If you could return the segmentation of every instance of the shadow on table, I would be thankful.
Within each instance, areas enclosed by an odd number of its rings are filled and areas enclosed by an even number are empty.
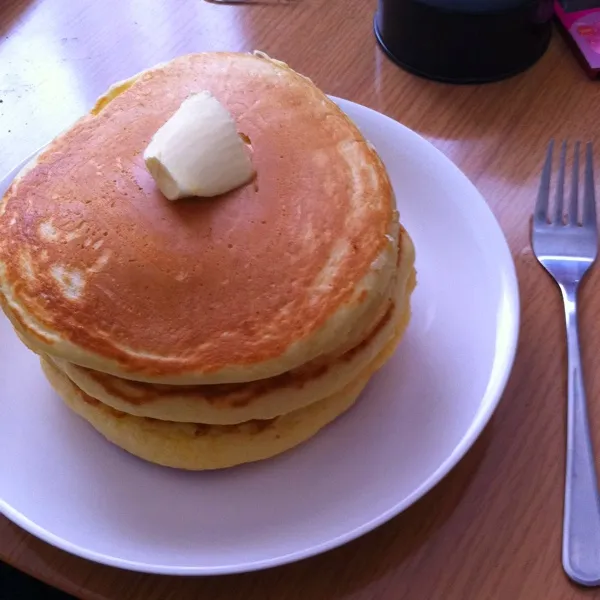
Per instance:
[[[0,562],[0,600],[19,600],[27,598],[32,599],[42,598],[45,600],[71,600],[73,597],[46,585],[20,572],[5,564]]]

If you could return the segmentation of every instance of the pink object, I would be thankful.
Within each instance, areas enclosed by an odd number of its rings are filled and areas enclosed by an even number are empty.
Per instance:
[[[555,11],[562,30],[587,74],[591,79],[598,79],[600,72],[600,7],[592,9],[570,12],[565,11],[559,0],[555,0]]]

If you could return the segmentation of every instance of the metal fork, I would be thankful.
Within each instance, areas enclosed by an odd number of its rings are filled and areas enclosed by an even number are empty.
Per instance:
[[[600,500],[587,412],[578,335],[577,312],[577,296],[580,283],[597,258],[598,244],[593,168],[592,145],[587,143],[583,198],[579,193],[579,165],[580,143],[575,144],[570,200],[565,206],[564,193],[567,146],[565,141],[561,147],[555,206],[550,210],[549,204],[553,146],[551,141],[543,170],[539,193],[532,222],[532,245],[536,257],[559,286],[564,302],[566,320],[568,367],[568,404],[566,470],[562,558],[564,570],[570,578],[581,585],[594,586],[600,584]]]

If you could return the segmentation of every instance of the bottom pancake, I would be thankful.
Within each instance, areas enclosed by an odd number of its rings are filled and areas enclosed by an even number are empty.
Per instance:
[[[187,423],[178,423],[129,415],[116,410],[87,395],[74,384],[65,374],[49,361],[41,359],[43,370],[51,385],[71,409],[86,420],[110,441],[134,455],[160,465],[190,470],[204,470],[225,468],[272,457],[298,445],[315,435],[318,431],[352,406],[371,377],[392,355],[404,332],[404,328],[400,328],[395,337],[369,366],[341,391],[323,400],[276,418],[262,421],[256,420],[234,425],[207,425]]]

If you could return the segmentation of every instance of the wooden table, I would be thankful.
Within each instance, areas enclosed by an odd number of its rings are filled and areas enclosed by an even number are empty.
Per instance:
[[[600,84],[587,81],[558,35],[543,59],[530,72],[502,83],[478,87],[453,87],[420,80],[396,68],[378,49],[371,29],[375,0],[300,0],[288,5],[223,6],[196,0],[3,0],[0,9],[0,170],[5,172],[91,107],[96,97],[114,81],[184,52],[220,49],[247,51],[258,47],[309,76],[327,92],[365,104],[405,123],[441,149],[472,179],[489,202],[509,240],[517,266],[522,294],[522,329],[516,365],[503,400],[493,420],[469,454],[447,478],[414,507],[370,535],[322,556],[270,571],[230,577],[182,579],[131,573],[89,563],[39,542],[4,519],[0,519],[0,559],[77,596],[96,599],[324,600],[487,599],[565,600],[587,597],[600,598],[600,591],[577,589],[566,580],[560,562],[566,386],[564,336],[558,293],[533,259],[528,240],[528,217],[535,194],[545,146],[550,137],[600,141]],[[593,400],[600,396],[600,330],[597,321],[600,273],[597,268],[584,290],[583,346],[589,396]],[[590,410],[595,431],[600,432],[600,402],[592,402]]]

